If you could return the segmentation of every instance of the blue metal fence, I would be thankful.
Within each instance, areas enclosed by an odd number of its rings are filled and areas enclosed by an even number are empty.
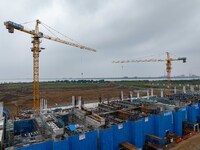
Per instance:
[[[113,146],[114,148],[113,143],[113,128],[108,128],[110,129],[101,130],[99,131],[100,145],[100,150],[113,150]]]
[[[141,120],[133,122],[131,122],[131,127],[132,141],[131,143],[135,145],[136,146],[141,149],[143,145],[143,138],[142,133],[143,133],[142,129],[143,131],[142,127],[143,121],[141,118]]]
[[[20,148],[20,150],[47,150],[45,149],[52,150],[96,150],[100,148],[100,150],[115,150],[119,149],[119,144],[123,142],[129,142],[134,145],[141,149],[144,145],[147,134],[152,134],[164,138],[166,135],[166,131],[177,134],[177,135],[182,136],[182,121],[186,121],[197,122],[197,117],[200,113],[199,106],[200,104],[190,106],[181,108],[177,111],[169,111],[161,114],[143,118],[137,121],[131,122],[127,122],[117,125],[115,125],[108,129],[103,130],[99,130],[99,138],[97,130],[83,134],[72,136],[62,141],[56,142],[51,141]],[[25,122],[21,123],[14,123],[20,131],[20,126],[26,128]],[[159,143],[164,145],[164,140]],[[98,146],[98,140],[99,141],[99,148]]]
[[[147,134],[151,134],[154,135],[155,133],[155,116],[148,116],[150,117],[146,117],[142,119],[143,123],[142,124],[142,133],[143,131],[142,136],[143,136],[142,138],[142,142],[144,145],[146,137]]]
[[[155,135],[160,137],[163,138],[166,136],[166,132],[169,131],[171,133],[173,132],[174,128],[174,120],[172,111],[167,111],[169,112],[166,112],[160,115],[155,116]],[[163,139],[161,143],[160,141],[160,144],[164,144],[164,140]]]
[[[38,143],[40,144],[35,144],[30,146],[26,146],[18,149],[19,150],[53,150],[52,142],[53,143],[52,141],[47,141],[49,142]]]
[[[182,114],[182,119],[183,121],[187,121],[188,120],[187,109],[188,108],[184,107],[180,109],[180,110]]]
[[[188,106],[187,109],[188,121],[193,122],[197,122],[197,117],[199,114],[199,108],[198,104],[194,104],[196,105]]]
[[[97,150],[97,131],[95,130],[93,131],[82,134],[69,137],[69,149],[72,150]]]
[[[180,110],[173,112],[174,120],[174,133],[179,136],[182,136],[182,122],[183,120],[182,115],[182,111]]]
[[[69,140],[67,139],[64,140],[55,142],[53,142],[53,150],[69,150]]]
[[[123,123],[121,124],[115,125],[112,127],[113,131],[113,148],[114,150],[118,150],[119,148],[119,144],[123,142],[131,142],[131,123],[129,122],[125,122],[127,123]]]

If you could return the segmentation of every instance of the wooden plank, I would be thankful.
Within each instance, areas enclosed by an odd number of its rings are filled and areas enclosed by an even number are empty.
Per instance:
[[[120,148],[124,148],[128,150],[137,150],[139,149],[135,146],[127,142],[124,142],[120,144]]]
[[[162,138],[154,135],[148,134],[147,135],[148,137],[161,141],[162,139]]]

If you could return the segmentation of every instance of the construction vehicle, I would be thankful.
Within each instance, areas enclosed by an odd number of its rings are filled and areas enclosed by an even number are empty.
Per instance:
[[[39,31],[39,24],[43,24],[41,21],[37,20],[36,21],[35,30],[31,30],[25,29],[23,25],[15,23],[11,21],[8,21],[4,22],[4,24],[8,30],[9,33],[14,33],[14,29],[24,32],[33,36],[33,42],[32,40],[33,45],[32,49],[33,55],[33,96],[34,108],[34,112],[37,113],[39,112],[39,106],[40,102],[39,91],[39,54],[43,48],[40,47],[40,43],[41,43],[40,39],[43,38],[61,43],[75,47],[95,52],[96,50],[80,44],[78,43],[77,43],[66,41],[56,37],[53,37],[46,35]]]
[[[166,52],[167,56],[167,58],[165,59],[152,59],[136,60],[129,60],[117,61],[113,61],[113,63],[123,63],[138,62],[166,62],[166,69],[167,75],[168,89],[166,95],[170,95],[170,91],[169,87],[171,79],[171,74],[172,66],[171,68],[172,62],[173,61],[183,61],[183,63],[186,63],[186,57],[177,58],[175,59],[170,57],[170,53],[168,52]]]

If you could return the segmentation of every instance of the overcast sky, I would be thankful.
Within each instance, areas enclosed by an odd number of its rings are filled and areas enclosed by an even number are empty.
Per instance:
[[[187,63],[178,62],[174,62],[172,66],[172,76],[184,74],[186,75],[193,74],[200,75],[200,0],[109,0],[42,0],[34,0],[30,1],[24,0],[0,0],[0,23],[0,67],[1,71],[0,75],[0,79],[25,78],[32,78],[33,62],[31,48],[31,36],[20,31],[15,30],[14,34],[9,34],[2,22],[10,20],[19,23],[24,23],[38,19],[47,25],[55,29],[82,44],[97,49],[96,53],[80,49],[52,41],[42,39],[41,47],[45,47],[45,50],[40,53],[40,78],[57,78],[80,77],[82,72],[84,77],[110,77],[133,76],[161,76],[165,74],[165,63],[141,63],[113,64],[112,60],[121,60],[153,58],[165,58],[166,51],[170,52],[173,58],[182,57],[187,57]],[[29,29],[34,29],[34,22],[21,25]],[[48,35],[54,36],[47,30],[40,25],[40,31]],[[60,36],[62,39],[70,41],[70,39]]]

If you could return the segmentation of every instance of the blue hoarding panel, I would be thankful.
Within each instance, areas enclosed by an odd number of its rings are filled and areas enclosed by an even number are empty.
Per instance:
[[[196,105],[188,106],[187,109],[188,114],[187,112],[188,117],[188,121],[193,122],[197,122],[197,117],[199,114],[199,108],[198,104],[194,104]]]
[[[126,123],[115,125],[111,128],[113,128],[113,144],[114,148],[112,149],[117,150],[119,149],[119,144],[123,142],[131,142],[131,124],[130,122],[126,122]]]
[[[147,134],[151,134],[154,135],[155,133],[154,120],[155,122],[154,116],[148,116],[150,117],[146,117],[141,120],[143,120],[142,127],[142,133],[143,131],[142,136],[142,142],[144,145],[146,137]]]
[[[93,131],[82,134],[69,137],[69,149],[72,150],[97,150],[97,131],[95,130]]]
[[[98,134],[96,130],[94,131],[88,132],[84,134],[72,136],[65,140],[56,142],[51,141],[20,148],[20,150],[51,150],[55,149],[64,150],[96,150],[100,147],[100,150],[119,150],[119,144],[123,142],[129,142],[133,144],[139,148],[142,148],[145,142],[146,136],[148,134],[156,135],[164,139],[164,138],[166,135],[166,131],[177,134],[177,135],[182,136],[182,122],[188,120],[186,121],[197,122],[197,117],[200,113],[199,107],[200,103],[195,105],[189,106],[186,108],[181,108],[177,111],[168,111],[163,113],[159,115],[146,117],[134,122],[127,122],[122,124],[114,125],[112,128],[99,131],[99,140],[98,138]],[[30,131],[30,132],[34,131],[34,120],[26,120],[19,122],[15,122],[15,134],[20,134],[24,131]],[[164,144],[164,140],[158,143],[160,144]],[[99,146],[98,144],[99,141]]]
[[[53,150],[69,150],[69,140],[67,139],[64,140],[56,142],[53,142]]]
[[[198,115],[200,115],[200,99],[198,105],[199,106],[199,110]]]
[[[174,120],[173,116],[172,111],[167,111],[169,112],[166,112],[160,115],[156,116],[155,117],[155,135],[160,137],[163,138],[166,136],[166,131],[170,131],[168,132],[173,133],[174,127]],[[164,144],[164,139],[161,143],[160,141],[160,144]]]
[[[182,124],[183,119],[182,115],[183,117],[182,113],[183,111],[182,110],[178,110],[178,111],[173,112],[174,120],[174,133],[179,136],[182,136]]]
[[[36,144],[29,146],[17,149],[20,150],[53,150],[52,142],[53,143],[52,141],[47,141],[49,142],[45,142],[37,144]]]
[[[164,131],[163,120],[163,116],[161,115],[157,115],[159,116],[155,116],[155,135],[161,137],[161,138],[165,136],[165,133],[162,131]]]
[[[180,110],[182,114],[182,119],[183,121],[187,121],[188,120],[187,109],[186,107],[182,108]]]
[[[141,149],[143,146],[143,138],[142,134],[143,136],[143,130],[142,132],[143,128],[142,130],[143,125],[141,124],[143,124],[143,120],[141,118],[141,120],[133,122],[131,122],[131,129],[132,139],[131,143],[135,145],[136,146]]]
[[[100,141],[100,150],[113,150],[113,132],[112,128],[108,129],[102,130],[99,131]]]
[[[164,131],[165,129],[164,133],[166,130],[169,130],[170,133],[173,133],[174,131],[174,127],[173,129],[174,125],[174,120],[172,111],[168,111],[170,112],[167,112],[163,114],[164,122],[164,128],[165,126]]]
[[[145,142],[146,136],[148,134],[153,134],[154,136],[155,132],[155,127],[153,126],[155,126],[154,122],[155,122],[154,116],[150,116],[139,120],[139,121],[132,122],[131,124],[131,128],[132,138],[131,143],[135,145],[136,146],[141,149],[143,146]]]

